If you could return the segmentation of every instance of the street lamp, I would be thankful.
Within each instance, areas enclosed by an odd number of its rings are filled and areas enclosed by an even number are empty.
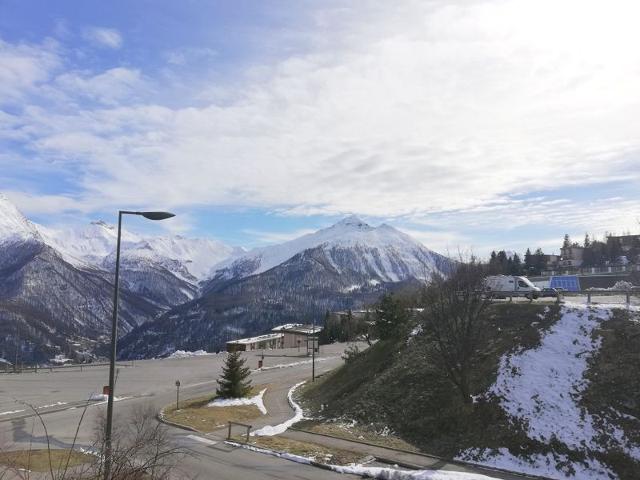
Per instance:
[[[145,212],[127,211],[120,210],[118,217],[118,226],[116,256],[113,310],[111,337],[111,350],[109,376],[109,392],[107,406],[107,419],[105,431],[105,465],[104,476],[105,480],[109,480],[111,465],[111,454],[112,442],[111,442],[113,414],[114,389],[115,385],[115,367],[117,347],[117,330],[118,308],[119,286],[119,275],[121,240],[121,234],[122,216],[126,214],[133,215],[139,215],[151,220],[163,220],[176,216],[168,212],[163,212],[149,211]]]

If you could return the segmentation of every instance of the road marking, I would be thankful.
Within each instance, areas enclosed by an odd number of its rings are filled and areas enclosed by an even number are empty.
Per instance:
[[[218,442],[205,438],[195,435],[190,434],[192,435],[187,435],[184,437],[209,445],[214,445],[218,443]]]

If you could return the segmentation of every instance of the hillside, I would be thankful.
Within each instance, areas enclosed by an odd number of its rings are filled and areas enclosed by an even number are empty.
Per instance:
[[[495,304],[491,306],[486,338],[482,343],[480,360],[474,365],[472,378],[473,404],[465,404],[445,375],[426,360],[431,344],[420,334],[396,342],[379,342],[306,391],[305,404],[319,418],[345,424],[353,420],[381,432],[389,431],[426,452],[553,478],[640,479],[640,373],[637,368],[640,357],[640,312],[619,309],[589,308],[585,305],[567,304],[560,309],[556,306]]]

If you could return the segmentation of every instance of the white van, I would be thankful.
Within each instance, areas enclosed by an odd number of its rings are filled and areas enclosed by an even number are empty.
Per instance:
[[[518,276],[497,275],[486,277],[484,281],[484,290],[490,297],[503,298],[509,296],[523,296],[530,299],[537,299],[540,295],[541,289],[533,284],[527,277]]]

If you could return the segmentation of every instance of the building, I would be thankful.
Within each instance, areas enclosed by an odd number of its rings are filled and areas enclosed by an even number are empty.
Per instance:
[[[627,253],[634,249],[640,249],[640,235],[624,235],[622,236],[611,236],[607,237],[607,244],[610,245],[617,243],[620,248],[620,252]]]
[[[295,324],[286,324],[272,328],[272,332],[276,332],[283,335],[283,346],[280,348],[292,348],[304,346],[306,348],[307,344],[313,337],[318,335],[322,331],[323,327],[315,326],[315,331],[313,325]]]
[[[582,266],[583,260],[583,256],[585,248],[577,245],[573,245],[561,248],[561,254],[560,267],[571,267],[578,268]]]
[[[561,261],[561,257],[560,255],[552,254],[544,254],[542,258],[544,263],[544,269],[547,270],[553,270],[558,267]]]
[[[311,349],[313,344],[314,332],[316,339],[319,332],[324,328],[316,325],[315,330],[312,325],[296,324],[285,324],[273,328],[271,333],[254,337],[234,340],[226,342],[226,348],[227,352],[242,351],[271,350],[274,349],[303,347]]]
[[[281,333],[272,333],[253,337],[235,340],[226,342],[226,348],[227,352],[265,350],[283,348],[283,341],[284,335]]]

